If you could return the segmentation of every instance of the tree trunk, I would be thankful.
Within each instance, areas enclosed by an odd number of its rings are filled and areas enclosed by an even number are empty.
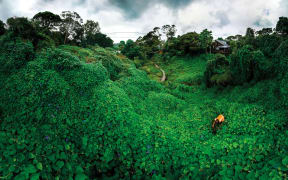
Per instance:
[[[67,36],[68,33],[65,33],[64,46],[66,44]]]

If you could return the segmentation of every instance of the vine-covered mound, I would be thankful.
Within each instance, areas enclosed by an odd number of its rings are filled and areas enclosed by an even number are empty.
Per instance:
[[[2,40],[0,48],[0,150],[0,176],[9,179],[67,179],[126,178],[143,179],[158,178],[225,178],[248,179],[287,177],[288,166],[287,116],[281,108],[283,104],[275,92],[279,87],[272,81],[261,82],[252,87],[245,88],[237,87],[218,94],[213,89],[208,91],[201,86],[173,85],[168,89],[157,82],[149,79],[144,71],[138,70],[130,60],[118,57],[112,50],[95,47],[84,49],[78,47],[66,46],[34,52],[33,47],[29,42],[16,41],[7,43]],[[219,113],[224,113],[227,122],[215,136],[210,129],[211,120]],[[204,73],[204,69],[200,69],[201,75]],[[203,60],[196,63],[207,63]]]

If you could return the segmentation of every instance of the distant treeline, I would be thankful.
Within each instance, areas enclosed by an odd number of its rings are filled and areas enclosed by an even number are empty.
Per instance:
[[[78,13],[69,11],[63,11],[60,16],[51,12],[46,11],[37,13],[32,19],[28,19],[24,17],[12,17],[8,19],[6,24],[0,21],[0,35],[6,34],[11,38],[17,38],[17,37],[28,40],[32,42],[35,48],[39,49],[39,48],[55,46],[66,44],[80,46],[84,47],[88,45],[95,45],[97,44],[102,47],[113,47],[113,40],[106,35],[101,33],[99,23],[92,20],[88,20],[83,24],[83,20]]]
[[[288,17],[280,17],[275,28],[264,28],[258,31],[248,27],[244,36],[240,35],[230,36],[225,39],[219,37],[219,40],[224,40],[229,44],[231,53],[225,56],[221,55],[214,56],[214,58],[208,61],[204,79],[208,88],[215,85],[225,86],[230,85],[240,85],[244,83],[277,77],[279,75],[284,75],[287,68],[288,48]],[[175,36],[177,30],[174,25],[166,25],[161,28],[157,27],[143,37],[139,37],[136,41],[128,40],[127,42],[121,41],[119,47],[122,53],[131,59],[143,59],[149,60],[157,55],[162,60],[166,62],[172,59],[173,56],[193,56],[198,54],[211,52],[213,40],[212,32],[206,29],[200,33],[194,32],[189,32],[183,35]],[[166,37],[164,42],[161,38],[161,30]]]
[[[286,75],[285,70],[287,66],[288,43],[287,39],[288,35],[288,17],[280,17],[275,28],[266,28],[256,31],[249,27],[244,36],[240,35],[230,36],[225,39],[219,38],[219,40],[224,40],[229,44],[231,53],[229,56],[219,55],[209,61],[208,62],[204,78],[207,87],[211,87],[215,85],[225,86],[230,85],[239,85],[248,82],[277,77],[279,74]],[[102,33],[101,34],[99,23],[92,20],[87,20],[85,24],[78,13],[69,11],[63,11],[60,16],[47,11],[38,13],[30,20],[23,17],[12,17],[8,19],[6,24],[0,21],[0,27],[1,43],[10,42],[19,39],[31,42],[34,50],[39,50],[45,48],[53,47],[65,44],[84,47],[98,45],[102,47],[113,47],[113,40]],[[138,59],[145,61],[151,60],[156,57],[166,62],[176,56],[192,56],[211,52],[213,40],[212,31],[205,29],[201,33],[193,32],[189,32],[185,34],[176,36],[177,29],[175,25],[163,25],[165,26],[155,28],[142,37],[140,37],[134,42],[134,40],[122,41],[115,46],[122,54],[133,60]]]

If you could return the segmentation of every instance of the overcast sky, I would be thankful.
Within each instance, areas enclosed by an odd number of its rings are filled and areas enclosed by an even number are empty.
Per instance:
[[[108,34],[115,42],[119,42],[120,40],[135,39],[141,35],[150,31],[156,26],[160,27],[166,24],[175,24],[177,28],[177,34],[181,34],[193,31],[200,32],[206,28],[213,31],[214,38],[221,37],[225,37],[231,35],[244,34],[247,27],[251,27],[257,29],[264,27],[275,27],[277,21],[280,16],[288,16],[288,0],[196,0],[64,0],[0,0],[0,19],[5,22],[8,17],[17,16],[22,16],[32,18],[37,12],[44,11],[50,11],[59,15],[64,10],[76,11],[84,20],[91,19],[99,22],[102,32]]]

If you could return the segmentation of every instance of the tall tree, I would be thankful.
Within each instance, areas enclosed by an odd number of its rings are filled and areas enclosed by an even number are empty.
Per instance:
[[[245,38],[245,44],[247,44],[254,45],[255,35],[255,30],[249,27],[248,27],[246,31]]]
[[[56,30],[59,25],[61,21],[61,20],[60,16],[52,13],[48,11],[44,11],[46,12],[40,12],[35,15],[32,20],[40,26],[45,32],[48,31]]]
[[[83,25],[82,27],[83,20],[77,12],[65,11],[64,10],[61,14],[62,20],[61,27],[60,25],[60,30],[64,36],[64,44],[66,44],[68,38],[69,39],[76,41],[76,42],[81,41],[82,35],[83,37],[84,32]]]
[[[160,29],[159,27],[155,27],[152,31],[148,32],[145,36],[138,38],[136,42],[142,49],[149,58],[151,58],[155,53],[159,52],[159,51],[161,47],[161,38]]]
[[[121,46],[125,45],[124,46],[121,50],[121,53],[128,57],[129,58],[133,60],[136,57],[143,58],[140,51],[140,48],[133,40],[129,39],[128,41],[127,39],[126,45],[124,41],[120,42]],[[123,43],[124,42],[124,45]]]
[[[277,32],[284,35],[288,35],[288,18],[286,17],[280,17],[278,22],[277,23],[276,28],[276,32]]]
[[[99,33],[94,34],[96,35],[91,36],[91,39],[87,39],[88,43],[88,44],[93,45],[97,44],[102,47],[106,48],[107,47],[113,47],[113,40],[105,34],[103,34],[99,32]],[[92,43],[89,43],[90,42]]]
[[[27,18],[21,17],[12,17],[8,19],[7,20],[8,30],[12,32],[14,36],[21,37],[25,39],[30,39],[30,40],[35,38],[36,35],[37,37],[37,33],[33,25]]]
[[[0,20],[0,36],[4,34],[6,31],[5,27],[5,23]]]
[[[83,40],[82,45],[95,45],[97,43],[98,45],[104,43],[102,42],[104,39],[104,41],[106,40],[104,36],[103,37],[101,32],[100,34],[100,28],[99,23],[92,20],[87,20],[85,24],[83,25],[84,35],[84,36]],[[100,40],[101,38],[101,40],[100,44],[99,42],[96,42]]]
[[[188,54],[192,55],[200,53],[202,50],[200,38],[198,33],[194,32],[190,32],[185,34],[180,37],[179,36],[179,41],[177,49],[179,49],[182,53],[183,55]]]
[[[212,31],[209,31],[206,29],[202,31],[199,36],[200,41],[201,45],[202,48],[205,49],[206,54],[207,53],[207,49],[210,47],[211,49],[211,45],[213,40]]]
[[[95,34],[100,32],[100,28],[99,23],[92,20],[87,20],[83,27],[84,27],[84,30],[85,36],[90,35],[95,35]]]
[[[257,35],[261,36],[265,35],[269,35],[273,32],[272,28],[263,28],[263,29],[256,32]]]
[[[167,39],[168,40],[172,39],[175,35],[177,31],[176,26],[174,25],[163,25],[162,28],[162,32],[166,35]]]
[[[246,31],[246,35],[244,36],[251,38],[255,38],[255,30],[249,27],[248,27]]]

